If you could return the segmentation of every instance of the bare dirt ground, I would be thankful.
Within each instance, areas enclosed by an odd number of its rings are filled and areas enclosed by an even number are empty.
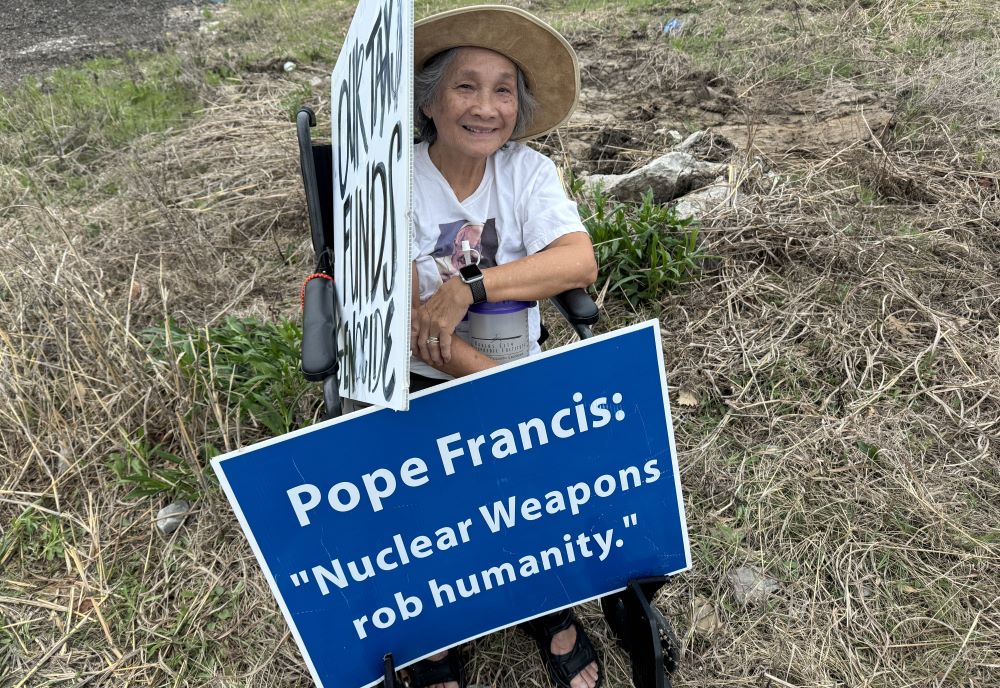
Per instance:
[[[55,67],[73,64],[93,57],[119,54],[130,48],[154,48],[162,43],[168,33],[192,30],[197,24],[199,0],[6,0],[0,18],[0,62],[4,67],[0,74],[0,85],[10,85],[27,74],[43,73]]]

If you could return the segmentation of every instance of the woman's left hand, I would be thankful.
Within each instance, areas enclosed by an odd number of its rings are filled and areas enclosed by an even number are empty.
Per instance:
[[[441,366],[451,361],[452,338],[456,327],[465,315],[472,302],[471,290],[460,278],[456,277],[444,283],[423,305],[413,309],[411,321],[411,350],[426,362],[436,367]]]

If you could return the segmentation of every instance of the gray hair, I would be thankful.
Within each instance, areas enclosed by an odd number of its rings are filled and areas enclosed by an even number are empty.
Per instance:
[[[414,123],[420,140],[432,144],[436,140],[437,132],[433,121],[424,114],[423,109],[430,106],[438,96],[438,90],[442,81],[457,53],[460,48],[451,48],[435,55],[429,59],[414,80]],[[516,65],[516,85],[518,109],[515,126],[511,138],[516,140],[530,125],[537,107],[537,101],[528,89],[524,75],[520,67]]]

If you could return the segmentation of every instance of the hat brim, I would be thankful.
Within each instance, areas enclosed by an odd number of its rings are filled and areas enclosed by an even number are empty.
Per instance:
[[[522,9],[496,5],[479,5],[447,11],[421,20],[414,25],[414,69],[418,73],[430,58],[443,51],[459,47],[478,47],[492,50],[507,57],[521,68],[528,87],[538,104],[530,125],[516,140],[523,140],[547,134],[561,125],[570,117],[577,104],[580,90],[580,73],[578,59],[572,46],[552,27]]]

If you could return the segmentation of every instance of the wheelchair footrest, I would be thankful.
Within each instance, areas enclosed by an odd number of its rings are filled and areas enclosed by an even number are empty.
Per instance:
[[[670,688],[669,675],[675,671],[679,663],[680,644],[669,621],[653,606],[647,596],[647,591],[656,589],[666,579],[662,578],[631,580],[627,589],[619,593],[602,598],[601,604],[604,615],[619,644],[629,655],[634,686],[638,688]]]

